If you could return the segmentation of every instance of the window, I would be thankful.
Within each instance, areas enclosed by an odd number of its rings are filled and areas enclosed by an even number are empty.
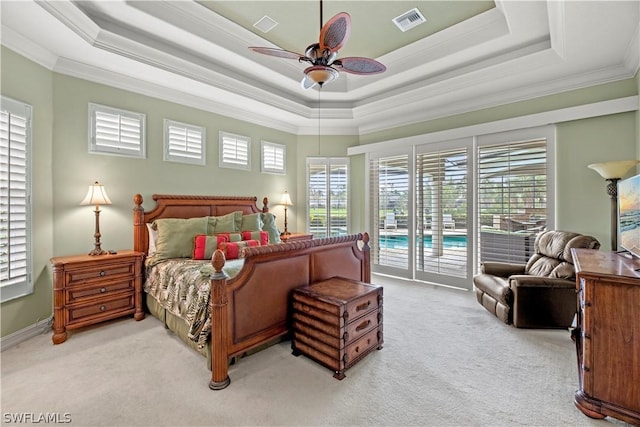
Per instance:
[[[206,131],[204,127],[181,123],[164,118],[164,160],[192,164],[205,165],[206,161],[205,151]]]
[[[31,179],[30,162],[32,141],[31,136],[31,120],[32,110],[31,106],[2,96],[1,101],[0,130],[0,280],[2,302],[31,293],[33,289],[31,270],[31,218],[30,191]]]
[[[126,111],[91,103],[89,103],[89,128],[90,132],[89,153],[97,153],[117,155],[139,158],[143,158],[146,156],[145,141],[145,114]]]
[[[308,217],[309,231],[317,238],[341,235],[347,235],[349,211],[348,200],[349,162],[348,158],[307,158]]]
[[[262,158],[262,172],[266,173],[285,174],[286,172],[286,148],[284,145],[272,143],[263,140],[261,144]]]
[[[472,276],[478,271],[481,262],[494,261],[526,263],[532,254],[537,233],[546,228],[553,228],[553,153],[555,129],[551,125],[447,140],[427,141],[417,137],[410,140],[411,145],[367,153],[369,228],[372,239],[371,252],[372,271],[470,290]]]
[[[547,227],[547,139],[537,139],[530,141],[482,145],[478,147],[478,212],[480,261],[498,261],[524,263],[533,255],[535,234]]]
[[[222,168],[233,168],[247,170],[251,170],[250,153],[250,138],[244,136],[236,135],[224,132],[220,132],[219,143],[219,166]]]
[[[409,156],[404,154],[381,157],[372,159],[369,166],[370,175],[371,225],[372,238],[377,244],[373,245],[371,253],[373,263],[383,268],[379,272],[384,272],[387,267],[405,269],[409,268],[409,246],[407,230],[409,222],[409,206],[410,200],[409,185],[410,181],[409,168]]]
[[[435,276],[429,278],[428,274],[440,274],[452,277],[466,278],[468,270],[467,265],[468,258],[467,233],[468,193],[467,189],[468,175],[468,149],[464,147],[452,149],[441,147],[430,148],[435,144],[429,144],[420,148],[429,151],[419,153],[416,157],[416,239],[415,243],[416,253],[416,272],[426,273],[423,278],[435,280]]]

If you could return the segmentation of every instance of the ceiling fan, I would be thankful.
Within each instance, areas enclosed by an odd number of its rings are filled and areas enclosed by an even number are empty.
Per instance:
[[[373,59],[361,57],[348,57],[337,59],[338,51],[345,44],[349,37],[351,28],[350,15],[345,12],[339,13],[331,18],[326,24],[322,26],[322,1],[320,1],[320,21],[321,29],[318,43],[311,44],[306,49],[304,55],[298,53],[276,48],[262,47],[248,47],[253,51],[263,54],[289,59],[296,59],[301,62],[307,62],[312,65],[305,69],[301,85],[303,89],[309,89],[317,84],[321,87],[326,83],[337,79],[340,71],[358,75],[369,75],[381,73],[386,70],[385,65]]]

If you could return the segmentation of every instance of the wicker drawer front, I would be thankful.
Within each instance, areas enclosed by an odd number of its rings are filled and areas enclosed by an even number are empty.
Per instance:
[[[113,282],[101,281],[92,283],[88,286],[79,287],[79,286],[68,288],[65,293],[65,303],[69,304],[103,296],[109,296],[117,293],[126,292],[133,292],[135,289],[135,278],[132,277],[127,279]]]
[[[115,299],[100,301],[98,301],[94,304],[86,304],[75,307],[69,307],[68,312],[68,328],[72,326],[75,323],[82,323],[100,318],[107,318],[113,316],[115,317],[123,314],[123,312],[129,312],[133,313],[135,309],[134,293]]]
[[[108,279],[118,277],[133,277],[135,274],[135,266],[134,261],[130,263],[111,264],[99,265],[77,269],[71,269],[65,272],[67,276],[65,283],[69,286],[78,286],[92,281]]]

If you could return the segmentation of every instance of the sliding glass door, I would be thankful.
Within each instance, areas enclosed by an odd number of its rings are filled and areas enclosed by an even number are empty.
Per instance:
[[[550,126],[453,140],[411,145],[410,150],[401,147],[397,152],[368,154],[370,225],[372,244],[372,271],[465,289],[472,289],[472,276],[479,271],[480,263],[484,261],[526,262],[532,254],[536,233],[552,226],[553,185],[551,178],[554,130]]]

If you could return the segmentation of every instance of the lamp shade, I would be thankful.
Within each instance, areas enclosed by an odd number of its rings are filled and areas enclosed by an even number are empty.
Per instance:
[[[619,179],[623,177],[633,166],[637,165],[640,161],[636,160],[632,160],[628,161],[613,161],[591,164],[587,166],[600,174],[604,179]]]
[[[113,204],[109,198],[103,185],[99,184],[97,181],[92,185],[90,185],[86,197],[82,200],[81,205],[93,205],[97,206],[102,205],[108,205]]]
[[[305,75],[314,82],[322,86],[323,84],[334,80],[338,78],[339,74],[336,70],[330,67],[321,65],[316,65],[308,68],[304,70]]]
[[[285,191],[281,199],[281,204],[285,206],[292,206],[293,204],[289,195],[288,192]]]

